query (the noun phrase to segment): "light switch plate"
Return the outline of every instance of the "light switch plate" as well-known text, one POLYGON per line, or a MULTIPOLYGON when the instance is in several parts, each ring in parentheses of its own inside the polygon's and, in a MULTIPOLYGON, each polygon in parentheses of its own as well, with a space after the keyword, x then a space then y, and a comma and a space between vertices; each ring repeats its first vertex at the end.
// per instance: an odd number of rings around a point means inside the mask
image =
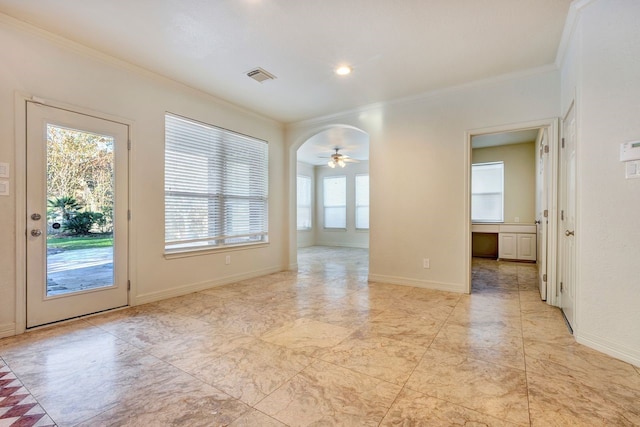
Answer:
POLYGON ((633 161, 625 162, 625 175, 627 179, 634 178, 640 178, 640 161, 636 160, 637 161, 633 161))
POLYGON ((9 178, 10 176, 9 163, 5 163, 3 162, 1 163, 0 164, 0 178, 9 178))
POLYGON ((0 196, 9 196, 9 181, 5 180, 0 180, 0 196))

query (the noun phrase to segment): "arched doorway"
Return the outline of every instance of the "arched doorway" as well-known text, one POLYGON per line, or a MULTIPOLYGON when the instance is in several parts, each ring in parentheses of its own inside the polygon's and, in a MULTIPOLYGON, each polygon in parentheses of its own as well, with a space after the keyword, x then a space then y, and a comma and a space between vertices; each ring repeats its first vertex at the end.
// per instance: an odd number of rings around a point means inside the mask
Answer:
MULTIPOLYGON (((309 252, 306 248, 321 247, 325 255, 331 252, 331 248, 353 248, 359 250, 358 254, 364 250, 368 258, 369 235, 369 135, 360 129, 344 125, 331 125, 316 130, 298 141, 291 149, 292 169, 295 179, 291 180, 293 189, 292 194, 295 205, 291 227, 294 237, 290 241, 292 254, 291 259, 297 268, 299 249, 309 252)), ((331 259, 338 259, 341 255, 337 255, 331 259)))

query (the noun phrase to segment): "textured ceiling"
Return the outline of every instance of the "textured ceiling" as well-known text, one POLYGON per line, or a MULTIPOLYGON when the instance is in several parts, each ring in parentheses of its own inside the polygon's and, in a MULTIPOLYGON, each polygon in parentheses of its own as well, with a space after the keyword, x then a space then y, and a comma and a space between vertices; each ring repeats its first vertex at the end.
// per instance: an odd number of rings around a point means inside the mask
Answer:
POLYGON ((46 0, 0 0, 0 12, 193 87, 279 121, 287 123, 352 109, 365 105, 414 95, 468 82, 552 64, 555 59, 570 0, 276 0, 46 0), (276 80, 259 83, 247 77, 245 73, 256 67, 262 67, 276 76, 276 80), (333 71, 340 63, 353 66, 352 75, 340 78, 333 71))

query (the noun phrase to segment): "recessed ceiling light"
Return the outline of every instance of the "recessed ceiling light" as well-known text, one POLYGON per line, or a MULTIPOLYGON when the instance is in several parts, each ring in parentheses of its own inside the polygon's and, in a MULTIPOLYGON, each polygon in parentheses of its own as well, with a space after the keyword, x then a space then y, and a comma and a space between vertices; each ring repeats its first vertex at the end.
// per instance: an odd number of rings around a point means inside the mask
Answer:
POLYGON ((336 74, 343 76, 346 75, 350 74, 352 70, 351 67, 347 66, 340 66, 335 70, 336 74))

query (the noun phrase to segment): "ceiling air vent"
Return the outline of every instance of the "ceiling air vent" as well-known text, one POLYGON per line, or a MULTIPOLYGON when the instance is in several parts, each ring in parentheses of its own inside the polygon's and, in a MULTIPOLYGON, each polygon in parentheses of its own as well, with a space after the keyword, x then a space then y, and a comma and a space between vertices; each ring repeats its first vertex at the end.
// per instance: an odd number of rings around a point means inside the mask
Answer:
POLYGON ((270 80, 276 79, 276 76, 259 67, 257 68, 252 70, 248 72, 247 71, 247 76, 261 83, 265 81, 270 80))

